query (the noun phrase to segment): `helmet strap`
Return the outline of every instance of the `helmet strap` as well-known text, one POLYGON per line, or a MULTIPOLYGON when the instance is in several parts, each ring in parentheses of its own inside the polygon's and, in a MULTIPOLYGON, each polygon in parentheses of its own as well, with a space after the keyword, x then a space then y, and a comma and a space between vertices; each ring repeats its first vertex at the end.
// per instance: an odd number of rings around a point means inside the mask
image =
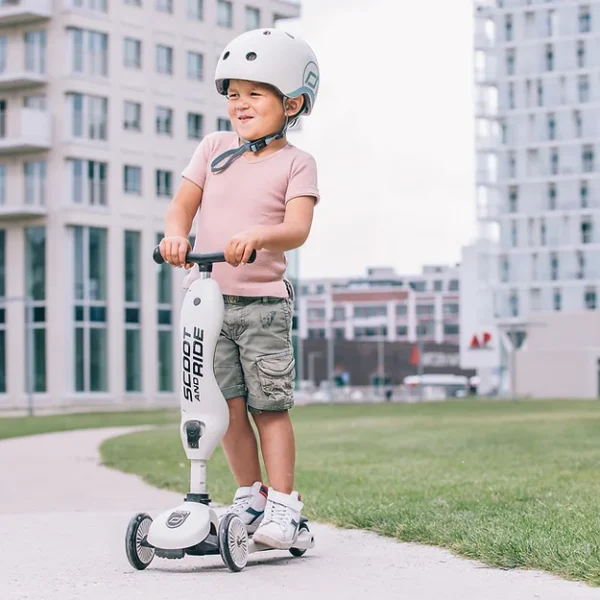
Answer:
MULTIPOLYGON (((240 140, 244 143, 237 148, 228 150, 222 153, 211 162, 211 172, 216 173, 222 172, 226 169, 238 158, 248 151, 257 152, 263 149, 276 140, 284 137, 289 126, 289 117, 286 109, 286 118, 285 123, 282 129, 279 133, 267 135, 255 140, 247 140, 241 137, 240 140), (224 164, 220 164, 226 159, 228 159, 224 164)), ((285 102, 286 98, 284 96, 283 101, 285 110, 285 102)))

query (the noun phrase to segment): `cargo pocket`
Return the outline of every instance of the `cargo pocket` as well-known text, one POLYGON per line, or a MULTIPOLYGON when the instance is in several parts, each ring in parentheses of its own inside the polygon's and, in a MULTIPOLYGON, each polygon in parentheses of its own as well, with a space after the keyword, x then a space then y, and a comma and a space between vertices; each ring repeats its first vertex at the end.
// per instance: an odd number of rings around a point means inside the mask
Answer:
POLYGON ((290 349, 279 353, 261 356, 257 359, 257 363, 258 378, 264 395, 276 402, 285 402, 292 396, 293 392, 295 376, 295 365, 294 354, 290 349))

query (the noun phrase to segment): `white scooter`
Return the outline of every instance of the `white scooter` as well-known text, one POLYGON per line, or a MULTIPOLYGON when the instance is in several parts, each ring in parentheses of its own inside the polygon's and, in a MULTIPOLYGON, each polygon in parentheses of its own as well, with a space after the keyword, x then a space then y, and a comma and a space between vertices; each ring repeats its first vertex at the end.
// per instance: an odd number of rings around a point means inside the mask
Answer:
MULTIPOLYGON (((223 253, 201 255, 189 253, 185 262, 199 265, 200 277, 192 282, 185 295, 181 309, 180 329, 181 372, 180 403, 181 411, 180 436, 187 458, 191 461, 190 491, 181 504, 158 515, 154 520, 146 513, 139 513, 130 520, 126 534, 126 554, 131 565, 139 571, 148 567, 155 556, 170 559, 180 559, 187 555, 199 556, 220 554, 225 564, 231 571, 238 572, 246 566, 248 557, 251 553, 273 549, 253 541, 241 519, 236 514, 227 514, 220 521, 210 503, 206 482, 206 465, 228 428, 229 416, 227 404, 214 376, 213 362, 217 341, 222 327, 224 304, 219 284, 211 277, 213 263, 226 261, 223 253)), ((306 518, 301 517, 297 541, 289 551, 293 556, 301 556, 314 546, 314 538, 309 530, 306 518)), ((161 265, 164 261, 157 246, 153 255, 154 261, 161 265)), ((249 263, 257 259, 254 251, 249 263)))

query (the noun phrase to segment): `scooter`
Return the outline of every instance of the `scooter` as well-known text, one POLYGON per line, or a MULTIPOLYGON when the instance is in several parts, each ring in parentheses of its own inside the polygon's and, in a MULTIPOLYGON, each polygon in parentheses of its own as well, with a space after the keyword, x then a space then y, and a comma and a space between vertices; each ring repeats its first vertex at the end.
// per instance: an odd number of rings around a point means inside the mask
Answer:
MULTIPOLYGON (((140 570, 147 568, 155 557, 170 559, 182 559, 185 555, 198 556, 219 554, 230 571, 239 572, 245 567, 250 554, 274 549, 253 541, 243 522, 237 515, 229 513, 219 520, 207 492, 206 466, 228 428, 229 414, 227 404, 214 376, 213 363, 216 346, 221 330, 224 312, 224 303, 219 284, 211 277, 213 264, 226 261, 223 253, 197 254, 189 252, 185 262, 198 265, 200 275, 187 289, 181 308, 179 348, 181 352, 180 406, 181 411, 180 436, 186 456, 190 461, 190 490, 181 504, 158 515, 153 519, 148 513, 139 513, 132 517, 126 531, 126 555, 133 568, 140 570)), ((300 518, 297 540, 289 552, 298 558, 315 545, 305 517, 300 518)), ((152 254, 157 265, 165 262, 157 246, 152 254)), ((248 262, 254 262, 257 255, 255 250, 248 262)))

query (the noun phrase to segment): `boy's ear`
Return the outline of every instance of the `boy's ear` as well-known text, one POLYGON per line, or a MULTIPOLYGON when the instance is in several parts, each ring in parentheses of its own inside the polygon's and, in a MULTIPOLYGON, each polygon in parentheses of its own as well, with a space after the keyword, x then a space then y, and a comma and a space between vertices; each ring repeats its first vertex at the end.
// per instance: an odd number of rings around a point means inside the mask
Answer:
POLYGON ((304 103, 304 96, 300 96, 295 98, 288 98, 286 101, 286 115, 289 117, 293 117, 297 115, 303 107, 304 103))

